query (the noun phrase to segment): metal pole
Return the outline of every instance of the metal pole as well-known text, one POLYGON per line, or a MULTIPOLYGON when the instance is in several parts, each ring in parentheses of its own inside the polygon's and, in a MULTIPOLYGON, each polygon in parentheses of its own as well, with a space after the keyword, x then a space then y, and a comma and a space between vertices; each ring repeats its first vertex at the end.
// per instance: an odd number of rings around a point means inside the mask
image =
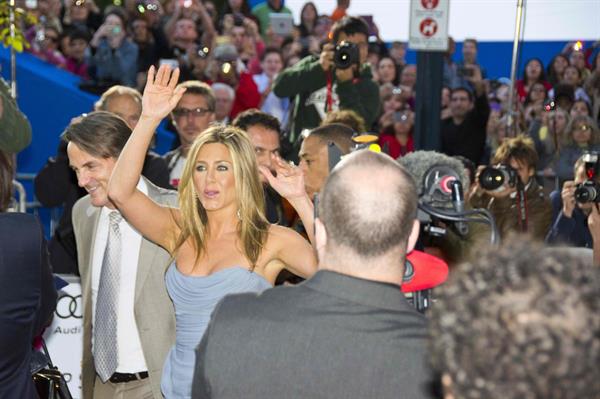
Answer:
POLYGON ((9 0, 9 14, 10 36, 13 44, 10 48, 11 62, 11 96, 16 100, 17 93, 16 89, 16 53, 14 48, 14 44, 16 39, 15 12, 15 0, 9 0))
POLYGON ((515 93, 514 91, 516 79, 516 74, 521 34, 523 16, 524 0, 517 0, 517 12, 512 56, 510 93, 508 106, 509 124, 509 130, 512 136, 516 136, 517 125, 514 116, 515 93))

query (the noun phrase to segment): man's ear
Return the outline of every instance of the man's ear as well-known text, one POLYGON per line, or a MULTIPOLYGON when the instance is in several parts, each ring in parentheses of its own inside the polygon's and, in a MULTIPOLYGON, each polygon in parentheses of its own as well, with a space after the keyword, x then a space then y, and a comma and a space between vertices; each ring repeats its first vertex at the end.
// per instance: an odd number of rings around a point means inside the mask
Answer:
POLYGON ((315 237, 315 248, 319 254, 323 252, 326 246, 327 242, 327 233, 325 227, 319 218, 314 219, 315 237))
POLYGON ((406 252, 407 254, 411 252, 414 248, 420 233, 420 223, 418 219, 414 219, 412 228, 411 232, 409 236, 407 248, 406 252))

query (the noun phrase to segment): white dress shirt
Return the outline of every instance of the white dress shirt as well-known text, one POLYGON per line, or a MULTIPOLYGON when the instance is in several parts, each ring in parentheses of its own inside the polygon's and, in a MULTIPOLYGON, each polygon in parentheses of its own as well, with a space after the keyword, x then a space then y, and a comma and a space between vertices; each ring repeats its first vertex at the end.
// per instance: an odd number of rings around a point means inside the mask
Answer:
MULTIPOLYGON (((125 373, 135 373, 148 370, 144 356, 134 313, 134 302, 136 278, 142 237, 124 218, 119 224, 121 235, 121 261, 117 326, 118 363, 116 372, 125 373)), ((95 243, 93 243, 92 262, 92 325, 95 320, 96 302, 104 254, 108 238, 109 214, 113 210, 103 207, 99 218, 95 243)), ((147 195, 148 189, 146 184, 141 178, 136 188, 147 195)), ((92 347, 94 342, 92 333, 92 347)))

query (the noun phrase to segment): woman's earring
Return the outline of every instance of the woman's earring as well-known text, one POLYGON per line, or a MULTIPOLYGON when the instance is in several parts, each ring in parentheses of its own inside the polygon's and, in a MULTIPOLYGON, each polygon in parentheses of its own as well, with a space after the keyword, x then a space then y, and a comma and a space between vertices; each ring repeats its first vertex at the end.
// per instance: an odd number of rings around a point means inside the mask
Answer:
POLYGON ((238 219, 241 221, 242 219, 240 209, 238 209, 236 214, 238 219))

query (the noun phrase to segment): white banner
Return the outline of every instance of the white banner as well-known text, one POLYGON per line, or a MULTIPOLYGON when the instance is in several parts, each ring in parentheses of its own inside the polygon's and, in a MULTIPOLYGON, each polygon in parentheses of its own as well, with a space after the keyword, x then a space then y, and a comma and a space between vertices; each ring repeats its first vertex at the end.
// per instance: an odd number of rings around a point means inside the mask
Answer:
POLYGON ((449 6, 449 0, 411 0, 410 13, 409 48, 416 50, 437 51, 446 51, 448 46, 448 28, 449 6))
POLYGON ((79 277, 61 275, 69 284, 59 291, 57 305, 52 324, 46 330, 44 336, 48 350, 53 363, 63 374, 74 399, 81 399, 81 371, 83 336, 83 326, 82 315, 83 307, 81 297, 81 286, 79 277))

